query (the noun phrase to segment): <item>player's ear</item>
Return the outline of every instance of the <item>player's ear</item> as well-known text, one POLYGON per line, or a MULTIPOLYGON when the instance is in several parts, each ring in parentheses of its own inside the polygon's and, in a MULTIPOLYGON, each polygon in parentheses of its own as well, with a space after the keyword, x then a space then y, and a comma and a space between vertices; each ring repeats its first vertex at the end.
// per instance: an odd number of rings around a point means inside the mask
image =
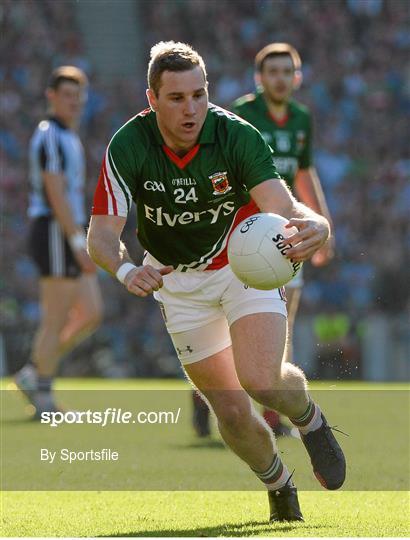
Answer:
POLYGON ((45 95, 48 101, 50 101, 54 98, 55 94, 55 90, 51 88, 47 88, 45 91, 45 95))
POLYGON ((261 75, 259 71, 255 71, 254 76, 254 80, 256 88, 258 88, 260 87, 262 83, 261 82, 261 75))
POLYGON ((294 90, 298 90, 300 87, 302 83, 303 79, 303 75, 301 70, 296 70, 294 74, 293 87, 294 90))
POLYGON ((156 97, 154 91, 150 88, 149 87, 146 91, 146 95, 151 109, 155 112, 156 110, 156 97))

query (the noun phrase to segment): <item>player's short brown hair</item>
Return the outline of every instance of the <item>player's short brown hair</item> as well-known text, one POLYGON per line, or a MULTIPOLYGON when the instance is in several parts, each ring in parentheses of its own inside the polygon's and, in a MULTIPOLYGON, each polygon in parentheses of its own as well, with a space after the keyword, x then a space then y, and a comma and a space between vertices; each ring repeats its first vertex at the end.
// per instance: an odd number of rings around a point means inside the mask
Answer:
POLYGON ((77 84, 82 88, 88 87, 88 80, 86 74, 80 69, 74 66, 61 66, 53 70, 48 82, 48 88, 55 90, 64 82, 73 82, 77 84))
POLYGON ((271 43, 260 50, 257 54, 255 58, 255 68, 258 73, 262 72, 264 63, 267 58, 278 56, 289 56, 292 60, 294 67, 295 71, 300 71, 302 64, 300 56, 297 50, 291 45, 287 43, 271 43))
POLYGON ((207 76, 205 64, 201 56, 190 45, 180 42, 169 41, 165 42, 161 41, 151 48, 150 59, 147 76, 149 89, 150 87, 157 97, 161 84, 161 76, 164 71, 178 72, 191 70, 199 66, 202 70, 206 82, 207 76))

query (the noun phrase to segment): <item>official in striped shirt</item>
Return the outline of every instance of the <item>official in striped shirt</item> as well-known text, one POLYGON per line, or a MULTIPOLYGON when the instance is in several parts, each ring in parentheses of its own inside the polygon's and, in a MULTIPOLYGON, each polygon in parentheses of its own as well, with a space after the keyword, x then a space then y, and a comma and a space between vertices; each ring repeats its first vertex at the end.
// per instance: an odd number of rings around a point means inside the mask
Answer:
POLYGON ((102 300, 96 276, 96 267, 87 253, 84 227, 87 220, 84 204, 85 168, 84 150, 76 130, 85 101, 88 81, 85 74, 78 68, 71 66, 62 66, 53 71, 46 92, 50 115, 40 122, 31 139, 29 151, 31 192, 28 213, 32 221, 29 243, 29 251, 37 266, 40 274, 40 286, 41 320, 33 345, 31 359, 16 375, 16 383, 35 407, 37 417, 43 411, 57 409, 52 392, 52 381, 57 370, 60 358, 96 329, 100 322, 102 311, 102 300))

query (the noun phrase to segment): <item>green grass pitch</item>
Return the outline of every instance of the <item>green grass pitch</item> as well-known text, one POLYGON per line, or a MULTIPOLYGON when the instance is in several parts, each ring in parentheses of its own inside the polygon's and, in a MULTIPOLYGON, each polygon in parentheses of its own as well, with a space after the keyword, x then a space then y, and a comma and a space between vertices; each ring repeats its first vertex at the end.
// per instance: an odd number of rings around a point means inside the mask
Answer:
MULTIPOLYGON (((241 536, 276 536, 319 537, 324 536, 403 537, 410 536, 409 513, 410 505, 409 492, 402 487, 395 491, 370 491, 368 486, 378 486, 378 475, 408 473, 406 461, 407 446, 397 449, 396 455, 378 456, 378 440, 369 440, 367 449, 359 449, 358 461, 365 452, 365 459, 374 461, 373 478, 368 479, 367 491, 349 490, 336 492, 316 491, 300 491, 300 502, 305 519, 304 523, 291 524, 287 523, 271 525, 267 522, 268 508, 266 493, 262 491, 20 491, 4 491, 1 496, 2 536, 50 537, 143 536, 241 536), (384 463, 386 470, 379 470, 384 463), (400 466, 394 468, 396 461, 400 466)), ((111 389, 184 388, 184 381, 113 381, 64 379, 57 382, 60 388, 111 389)), ((219 447, 216 451, 196 441, 189 423, 185 422, 183 434, 188 449, 199 468, 209 460, 219 475, 219 463, 228 451, 219 447)), ((406 385, 375 385, 360 383, 349 384, 324 382, 311 386, 324 389, 330 388, 364 390, 406 390, 406 385)), ((293 457, 296 441, 279 443, 293 457)), ((344 415, 353 417, 357 413, 346 399, 344 415)), ((302 453, 299 468, 310 469, 307 457, 302 453)), ((369 411, 368 423, 373 417, 380 422, 378 411, 369 411)), ((4 379, 2 387, 7 388, 10 382, 4 379)), ((217 445, 218 439, 216 432, 212 439, 217 445)))

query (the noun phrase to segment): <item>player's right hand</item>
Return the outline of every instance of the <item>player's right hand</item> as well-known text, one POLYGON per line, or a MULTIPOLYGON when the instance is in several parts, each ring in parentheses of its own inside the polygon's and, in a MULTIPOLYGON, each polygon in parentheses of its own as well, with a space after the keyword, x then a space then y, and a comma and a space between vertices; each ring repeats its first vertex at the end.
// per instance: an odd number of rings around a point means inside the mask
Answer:
POLYGON ((133 269, 129 271, 124 280, 124 284, 129 292, 140 297, 146 297, 154 291, 158 291, 163 285, 163 281, 162 276, 169 274, 175 269, 171 266, 166 266, 160 269, 156 269, 150 265, 145 265, 133 269))
POLYGON ((334 258, 335 254, 335 249, 334 236, 330 236, 324 245, 315 252, 311 259, 311 263, 316 267, 321 267, 326 265, 330 263, 330 261, 334 258))
POLYGON ((79 266, 80 266, 82 273, 89 274, 96 273, 97 269, 95 264, 90 257, 86 249, 80 249, 73 251, 73 253, 79 266))

